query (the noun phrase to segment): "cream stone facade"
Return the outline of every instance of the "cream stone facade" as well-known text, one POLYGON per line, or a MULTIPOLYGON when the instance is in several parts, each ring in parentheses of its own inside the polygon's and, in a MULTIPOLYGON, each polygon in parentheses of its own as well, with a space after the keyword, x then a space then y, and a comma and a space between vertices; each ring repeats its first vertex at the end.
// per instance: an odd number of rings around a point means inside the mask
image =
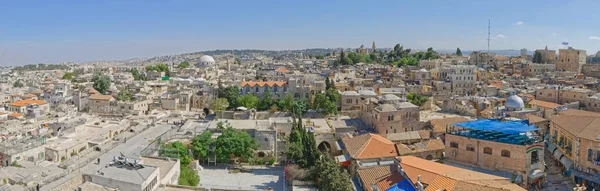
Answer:
POLYGON ((558 70, 565 71, 569 71, 578 73, 582 71, 581 70, 582 66, 586 63, 586 59, 587 55, 585 50, 579 50, 569 47, 569 49, 560 49, 559 51, 559 55, 558 59, 556 63, 556 69, 558 70))

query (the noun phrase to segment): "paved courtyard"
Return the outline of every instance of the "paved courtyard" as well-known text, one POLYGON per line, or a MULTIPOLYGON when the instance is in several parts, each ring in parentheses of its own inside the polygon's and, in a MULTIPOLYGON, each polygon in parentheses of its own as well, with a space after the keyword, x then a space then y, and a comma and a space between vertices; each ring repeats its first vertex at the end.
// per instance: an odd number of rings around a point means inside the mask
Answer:
POLYGON ((200 179, 200 183, 199 187, 205 188, 222 189, 258 190, 270 189, 277 190, 285 190, 284 185, 284 172, 283 167, 253 167, 252 172, 250 173, 229 173, 225 166, 213 167, 207 167, 205 166, 203 170, 199 172, 200 179))

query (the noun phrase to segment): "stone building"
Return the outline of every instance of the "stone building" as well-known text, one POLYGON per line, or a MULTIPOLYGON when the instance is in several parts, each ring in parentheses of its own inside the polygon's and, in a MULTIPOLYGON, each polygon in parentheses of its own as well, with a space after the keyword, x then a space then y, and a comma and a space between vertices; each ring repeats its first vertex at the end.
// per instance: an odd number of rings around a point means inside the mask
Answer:
POLYGON ((536 50, 541 56, 541 63, 539 64, 550 64, 554 65, 556 62, 556 50, 548 50, 548 48, 546 45, 545 49, 540 49, 536 50))
POLYGON ((565 111, 560 112, 558 116, 552 117, 550 125, 550 139, 548 145, 548 151, 553 154, 553 157, 558 160, 568 176, 570 176, 577 184, 585 184, 588 189, 600 189, 598 182, 600 181, 598 174, 600 170, 600 141, 597 136, 600 136, 600 114, 594 112, 590 112, 570 109, 565 111))
POLYGON ((391 133, 396 133, 420 130, 423 129, 425 124, 420 122, 420 114, 419 107, 408 102, 400 102, 398 97, 390 94, 385 96, 392 96, 397 99, 388 100, 382 99, 381 105, 377 99, 371 98, 362 101, 360 117, 363 122, 378 132, 379 134, 384 135, 391 133))
POLYGON ((477 120, 479 121, 464 122, 455 124, 447 130, 446 139, 446 160, 461 164, 473 166, 490 170, 506 172, 514 175, 516 183, 524 183, 528 185, 541 182, 545 176, 545 169, 542 162, 544 159, 544 146, 542 137, 536 132, 537 128, 522 121, 516 121, 504 122, 497 120, 477 120))
POLYGON ((544 101, 553 102, 561 104, 576 102, 583 103, 591 96, 595 94, 595 92, 591 90, 587 89, 583 89, 577 88, 566 87, 548 86, 548 87, 537 89, 535 95, 535 99, 544 101))
POLYGON ((581 70, 582 66, 586 63, 586 59, 587 55, 585 50, 580 50, 569 47, 568 49, 560 49, 559 51, 559 55, 558 60, 556 64, 556 69, 559 70, 569 71, 578 73, 582 71, 581 70))
POLYGON ((582 73, 587 77, 591 77, 600 78, 600 64, 584 64, 582 67, 581 73, 582 73))

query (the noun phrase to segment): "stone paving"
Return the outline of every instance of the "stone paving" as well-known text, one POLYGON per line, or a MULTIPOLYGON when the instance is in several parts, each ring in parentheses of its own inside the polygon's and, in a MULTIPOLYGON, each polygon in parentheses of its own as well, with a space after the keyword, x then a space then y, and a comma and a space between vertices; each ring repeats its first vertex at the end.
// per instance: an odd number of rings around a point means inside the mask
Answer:
POLYGON ((250 173, 230 173, 226 166, 221 165, 218 167, 203 166, 203 170, 199 171, 200 181, 199 187, 203 188, 244 190, 263 190, 267 189, 282 190, 284 189, 284 172, 283 167, 278 166, 274 167, 249 167, 253 171, 250 173))
POLYGON ((544 191, 559 191, 572 190, 576 186, 575 185, 569 177, 567 177, 563 176, 560 167, 556 165, 556 160, 552 158, 551 153, 546 150, 544 156, 545 163, 547 164, 548 168, 547 176, 546 178, 547 182, 544 185, 541 190, 544 191))

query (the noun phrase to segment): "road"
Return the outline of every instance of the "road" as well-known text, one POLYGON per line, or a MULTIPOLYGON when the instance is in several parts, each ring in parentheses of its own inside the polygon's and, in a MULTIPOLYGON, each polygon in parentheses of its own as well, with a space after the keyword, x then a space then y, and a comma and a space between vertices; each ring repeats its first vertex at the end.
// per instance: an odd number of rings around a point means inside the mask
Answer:
MULTIPOLYGON (((144 131, 130 139, 124 144, 122 143, 113 149, 104 154, 100 158, 100 164, 97 164, 96 161, 88 164, 81 168, 81 173, 90 173, 95 171, 99 169, 108 164, 112 160, 114 156, 120 156, 121 152, 127 156, 138 156, 141 154, 139 152, 143 149, 154 139, 168 130, 170 130, 172 125, 157 125, 145 131, 144 131)), ((80 177, 80 173, 74 172, 58 180, 46 185, 41 188, 42 191, 46 191, 50 190, 55 187, 64 183, 73 177, 79 175, 80 177)))

